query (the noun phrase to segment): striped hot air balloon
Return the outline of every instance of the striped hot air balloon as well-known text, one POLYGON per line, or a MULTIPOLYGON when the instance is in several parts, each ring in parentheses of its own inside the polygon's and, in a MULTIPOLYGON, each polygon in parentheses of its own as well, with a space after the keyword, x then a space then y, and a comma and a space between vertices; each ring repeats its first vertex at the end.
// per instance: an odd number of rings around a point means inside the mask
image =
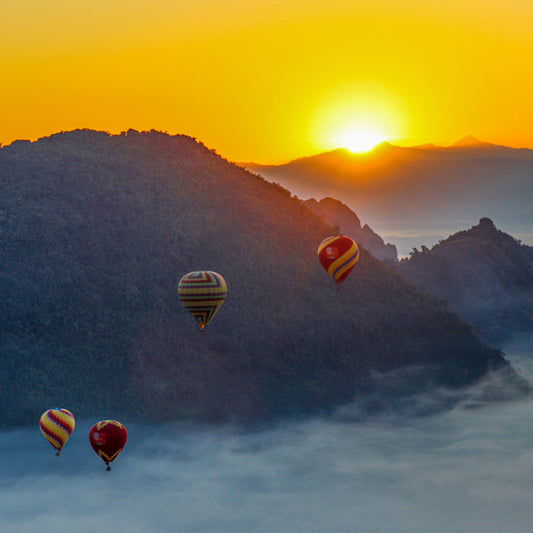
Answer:
POLYGON ((56 455, 60 455, 60 452, 65 443, 67 442, 75 428, 75 419, 71 412, 65 409, 50 409, 43 413, 40 419, 40 428, 41 432, 45 438, 57 451, 56 455))
POLYGON ((128 433, 125 426, 120 422, 113 420, 102 420, 93 425, 89 431, 89 441, 92 447, 97 454, 104 462, 107 466, 107 471, 111 470, 109 463, 115 460, 123 449, 126 443, 128 437, 128 433))
POLYGON ((224 279, 220 274, 210 271, 197 271, 186 274, 180 281, 178 287, 178 293, 181 301, 187 310, 194 318, 202 330, 206 327, 213 318, 225 300, 227 292, 227 287, 224 279))
POLYGON ((359 249, 356 243, 351 238, 344 236, 332 236, 323 240, 320 244, 317 251, 319 260, 323 267, 338 286, 343 282, 353 269, 359 258, 359 249))

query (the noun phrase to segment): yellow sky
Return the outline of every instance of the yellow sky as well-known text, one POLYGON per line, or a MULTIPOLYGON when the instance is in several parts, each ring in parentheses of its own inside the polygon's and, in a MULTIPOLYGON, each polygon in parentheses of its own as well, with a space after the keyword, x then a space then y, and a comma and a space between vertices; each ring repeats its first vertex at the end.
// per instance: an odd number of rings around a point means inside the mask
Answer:
POLYGON ((190 134, 232 161, 280 162, 334 148, 343 131, 361 128, 375 130, 392 143, 407 145, 431 142, 447 146, 468 133, 486 141, 518 147, 533 147, 533 3, 529 0, 342 0, 316 1, 274 0, 253 2, 238 0, 195 0, 187 3, 174 0, 16 0, 0 8, 0 143, 6 145, 16 139, 32 139, 75 128, 92 128, 117 133, 130 128, 190 134))

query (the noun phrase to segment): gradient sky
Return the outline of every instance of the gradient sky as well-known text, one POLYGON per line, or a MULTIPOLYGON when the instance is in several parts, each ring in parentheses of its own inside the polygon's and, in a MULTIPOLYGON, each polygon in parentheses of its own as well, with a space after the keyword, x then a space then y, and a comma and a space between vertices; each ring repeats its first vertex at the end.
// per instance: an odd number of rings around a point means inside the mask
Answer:
POLYGON ((17 139, 33 139, 74 128, 90 128, 117 133, 132 128, 140 130, 153 129, 191 135, 230 160, 277 163, 337 147, 348 130, 370 129, 394 144, 408 145, 428 143, 448 145, 469 133, 485 141, 517 147, 533 147, 533 3, 529 0, 342 0, 316 1, 274 0, 253 2, 240 0, 196 0, 187 3, 174 0, 19 0, 4 3, 0 11, 0 73, 0 144, 8 144, 17 139))

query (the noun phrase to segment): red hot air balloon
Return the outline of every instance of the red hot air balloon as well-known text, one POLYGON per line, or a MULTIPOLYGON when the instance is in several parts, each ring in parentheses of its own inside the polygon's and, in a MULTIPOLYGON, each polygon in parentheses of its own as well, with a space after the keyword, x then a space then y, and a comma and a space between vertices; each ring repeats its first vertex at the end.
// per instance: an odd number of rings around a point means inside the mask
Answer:
POLYGON ((320 243, 317 251, 319 260, 323 267, 333 280, 339 285, 345 280, 348 275, 353 269, 359 258, 359 250, 357 244, 351 238, 344 236, 333 236, 325 239, 320 243))
POLYGON ((111 470, 109 463, 113 461, 119 454, 125 446, 128 437, 128 433, 125 427, 122 423, 112 420, 104 420, 93 425, 89 431, 89 440, 92 447, 99 457, 104 461, 107 466, 107 471, 111 470))

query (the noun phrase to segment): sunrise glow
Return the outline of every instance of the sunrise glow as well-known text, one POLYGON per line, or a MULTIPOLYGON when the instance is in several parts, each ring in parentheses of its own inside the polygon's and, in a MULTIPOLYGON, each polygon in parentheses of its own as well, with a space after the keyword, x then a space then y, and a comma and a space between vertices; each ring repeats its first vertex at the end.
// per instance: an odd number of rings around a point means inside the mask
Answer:
POLYGON ((362 4, 347 0, 330 3, 317 0, 255 3, 242 0, 205 0, 185 4, 169 0, 116 2, 26 0, 5 3, 0 22, 2 38, 0 101, 0 144, 6 145, 17 139, 35 139, 60 131, 86 127, 116 133, 132 128, 190 134, 231 161, 281 162, 342 146, 361 151, 384 139, 390 142, 450 144, 470 132, 484 141, 516 147, 533 147, 533 107, 531 103, 533 72, 526 58, 533 58, 533 2, 490 2, 455 0, 434 3, 423 0, 379 0, 362 4))
POLYGON ((322 98, 316 102, 313 112, 313 120, 310 130, 313 139, 317 146, 317 150, 330 150, 338 148, 345 148, 354 153, 363 153, 371 150, 376 146, 385 141, 392 142, 407 137, 409 121, 402 101, 384 85, 373 81, 366 80, 347 84, 343 84, 324 94, 322 98))
POLYGON ((371 150, 379 144, 386 140, 384 136, 369 129, 353 129, 341 133, 333 138, 338 143, 339 147, 343 147, 354 153, 363 153, 371 150))

